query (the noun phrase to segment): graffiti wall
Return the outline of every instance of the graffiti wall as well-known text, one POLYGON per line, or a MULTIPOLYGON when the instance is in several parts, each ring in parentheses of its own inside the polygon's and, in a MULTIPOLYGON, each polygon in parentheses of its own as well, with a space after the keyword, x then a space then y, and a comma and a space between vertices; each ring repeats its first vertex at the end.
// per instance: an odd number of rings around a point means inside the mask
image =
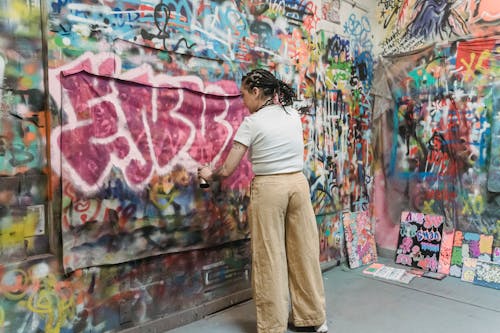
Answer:
POLYGON ((380 1, 378 5, 386 8, 380 12, 387 21, 387 27, 398 25, 403 26, 412 17, 412 23, 405 25, 405 39, 419 42, 400 50, 401 43, 387 40, 383 42, 395 46, 385 50, 395 53, 404 51, 406 54, 392 54, 381 58, 382 70, 380 77, 389 82, 390 102, 379 105, 381 109, 375 111, 379 116, 375 121, 377 149, 376 157, 377 197, 375 201, 378 224, 377 232, 379 245, 386 248, 395 248, 395 236, 398 214, 405 208, 424 213, 445 216, 445 228, 494 235, 496 245, 500 243, 500 196, 494 184, 498 182, 498 169, 495 147, 492 140, 497 134, 498 103, 499 35, 488 37, 500 16, 500 7, 490 1, 475 1, 439 2, 442 10, 437 11, 437 1, 416 1, 413 7, 407 2, 389 12, 384 1, 380 1), (458 36, 463 36, 461 41, 446 40, 458 36), (430 15, 431 9, 441 15, 430 15), (429 46, 416 48, 423 43, 429 46))
POLYGON ((52 136, 52 152, 61 154, 61 170, 56 170, 62 175, 65 200, 63 211, 63 247, 66 270, 91 266, 121 262, 162 253, 211 246, 244 238, 249 234, 244 210, 248 200, 246 193, 251 177, 250 168, 246 160, 232 178, 224 182, 225 191, 213 194, 199 189, 194 174, 198 165, 205 163, 215 164, 227 155, 232 137, 243 117, 244 112, 238 88, 232 80, 205 84, 196 76, 149 76, 143 68, 128 71, 125 78, 96 75, 80 70, 80 64, 89 58, 84 55, 68 65, 69 69, 55 74, 62 90, 62 105, 68 120, 63 126, 54 129, 52 136))
MULTIPOLYGON (((370 210, 373 182, 371 140, 372 99, 370 94, 374 67, 372 24, 365 13, 332 1, 250 1, 168 0, 116 1, 52 0, 40 6, 28 1, 11 1, 1 5, 17 14, 2 16, 3 41, 0 59, 2 111, 15 126, 2 121, 4 156, 1 172, 12 179, 0 197, 2 205, 3 250, 12 263, 0 267, 0 327, 7 331, 88 332, 114 331, 194 307, 249 287, 249 236, 246 212, 252 175, 248 160, 243 162, 232 177, 203 190, 197 186, 196 167, 206 162, 217 165, 224 160, 238 125, 248 113, 238 95, 242 75, 254 68, 265 67, 295 88, 304 128, 305 172, 311 184, 311 196, 317 217, 323 262, 344 261, 341 212, 370 210), (50 225, 60 232, 61 261, 51 256, 18 262, 31 254, 26 238, 50 225), (21 13, 30 13, 31 25, 14 23, 21 13), (49 205, 53 210, 50 220, 45 218, 49 205), (326 21, 329 29, 318 27, 326 21)), ((36 241, 40 253, 48 253, 48 242, 36 241)))
POLYGON ((369 94, 372 79, 373 61, 370 24, 367 18, 350 15, 334 34, 314 29, 325 13, 315 2, 269 1, 258 5, 250 1, 140 2, 91 3, 70 1, 66 3, 52 2, 49 20, 50 91, 61 113, 61 127, 54 127, 51 145, 52 159, 59 162, 54 169, 63 182, 62 218, 64 263, 66 271, 96 265, 122 262, 161 253, 207 247, 248 237, 245 208, 248 202, 248 185, 252 176, 248 163, 244 163, 233 177, 208 193, 198 190, 194 171, 200 163, 220 163, 228 152, 233 134, 246 113, 238 95, 241 76, 251 68, 266 67, 294 86, 298 93, 297 107, 302 111, 305 131, 306 172, 311 182, 313 200, 317 214, 331 214, 343 210, 367 210, 371 188, 371 171, 370 130, 371 108, 369 94))
POLYGON ((227 246, 166 256, 158 256, 139 261, 133 261, 125 264, 90 268, 76 271, 67 276, 57 273, 62 271, 58 259, 34 260, 24 264, 0 265, 0 326, 4 332, 110 332, 158 318, 164 315, 202 304, 222 295, 244 289, 248 286, 250 263, 248 249, 245 243, 234 243, 227 246), (223 292, 220 285, 224 285, 223 292))
POLYGON ((36 0, 27 5, 25 1, 3 1, 0 5, 0 86, 0 258, 2 262, 7 262, 25 259, 27 256, 47 252, 48 248, 48 240, 46 226, 46 213, 48 198, 47 131, 48 126, 43 75, 41 26, 40 19, 40 6, 36 0))
POLYGON ((453 1, 431 0, 398 0, 394 1, 384 0, 378 0, 377 17, 379 23, 384 29, 384 37, 381 43, 383 54, 395 54, 409 52, 424 46, 431 42, 449 41, 464 37, 489 37, 498 35, 499 31, 500 12, 498 2, 494 0, 461 0, 453 1))
POLYGON ((321 30, 318 36, 318 49, 322 51, 318 56, 318 63, 315 71, 307 75, 316 82, 314 91, 310 91, 304 102, 306 106, 299 107, 303 112, 306 148, 306 169, 310 178, 312 200, 317 215, 328 214, 343 211, 357 211, 369 209, 372 184, 371 164, 372 160, 371 143, 371 101, 370 92, 373 76, 373 59, 370 21, 365 17, 358 17, 352 13, 345 22, 342 34, 334 34, 330 36, 321 30))

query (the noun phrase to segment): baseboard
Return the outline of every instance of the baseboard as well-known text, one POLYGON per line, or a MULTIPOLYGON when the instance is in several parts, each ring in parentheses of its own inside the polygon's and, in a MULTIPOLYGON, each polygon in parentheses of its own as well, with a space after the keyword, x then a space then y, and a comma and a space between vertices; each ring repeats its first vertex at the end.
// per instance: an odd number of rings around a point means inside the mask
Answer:
POLYGON ((394 259, 396 255, 396 251, 395 249, 391 249, 383 248, 377 246, 377 255, 384 258, 394 259))
MULTIPOLYGON (((224 297, 205 303, 193 308, 188 309, 164 316, 164 317, 146 322, 138 325, 121 330, 120 333, 161 333, 190 323, 201 319, 209 315, 235 305, 251 299, 252 297, 252 292, 251 287, 224 297)), ((322 263, 321 268, 323 272, 340 265, 339 261, 335 260, 330 262, 322 263)))
POLYGON ((201 319, 209 315, 229 307, 248 300, 253 296, 250 288, 236 292, 224 297, 202 304, 196 307, 181 311, 144 323, 119 331, 122 333, 161 333, 187 324, 201 319))
POLYGON ((324 274, 324 272, 329 270, 340 265, 341 263, 341 261, 339 260, 333 260, 326 262, 322 262, 320 265, 322 271, 324 274))

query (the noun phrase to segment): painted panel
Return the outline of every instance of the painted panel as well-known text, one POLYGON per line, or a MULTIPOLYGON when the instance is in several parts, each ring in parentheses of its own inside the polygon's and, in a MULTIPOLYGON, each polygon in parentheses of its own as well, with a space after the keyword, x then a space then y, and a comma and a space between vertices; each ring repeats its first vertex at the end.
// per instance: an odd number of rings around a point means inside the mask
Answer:
POLYGON ((408 212, 406 211, 401 213, 401 220, 400 233, 398 242, 398 246, 396 254, 396 263, 408 266, 419 268, 428 271, 437 272, 438 270, 441 249, 441 245, 444 223, 444 217, 436 215, 427 215, 415 212, 408 212))
POLYGON ((500 264, 491 262, 487 262, 479 260, 476 265, 475 275, 473 283, 481 286, 488 287, 500 290, 500 264))
POLYGON ((320 215, 315 217, 318 225, 320 241, 320 261, 323 263, 340 263, 346 261, 344 227, 339 214, 332 214, 328 215, 320 215))
POLYGON ((395 54, 409 52, 436 41, 454 40, 460 37, 483 37, 493 36, 500 32, 498 23, 500 19, 500 4, 494 0, 482 0, 478 1, 468 0, 447 1, 435 0, 399 0, 393 1, 379 0, 377 14, 379 20, 383 25, 385 36, 382 44, 383 54, 395 54))
POLYGON ((342 213, 342 220, 344 227, 345 239, 348 257, 348 263, 350 268, 355 268, 372 263, 377 261, 377 255, 374 232, 374 228, 368 211, 360 211, 362 212, 350 213, 342 213))
POLYGON ((452 253, 453 249, 453 245, 455 230, 446 230, 443 228, 441 244, 440 245, 440 250, 438 266, 438 272, 448 275, 450 271, 452 253))
POLYGON ((463 281, 472 283, 474 280, 475 276, 475 272, 478 259, 476 258, 463 258, 463 263, 461 275, 461 280, 463 281))
MULTIPOLYGON (((461 277, 463 276, 463 269, 466 259, 476 259, 486 261, 490 261, 492 258, 492 252, 493 250, 492 245, 494 240, 492 235, 485 235, 474 233, 457 231, 455 235, 452 255, 451 259, 450 276, 461 277)), ((473 261, 467 260, 470 264, 473 261)))
POLYGON ((231 80, 205 85, 196 77, 172 77, 152 78, 147 84, 139 71, 135 80, 128 71, 127 81, 83 72, 66 72, 61 75, 62 101, 68 121, 58 130, 53 130, 52 145, 54 151, 60 151, 62 158, 61 171, 65 197, 63 212, 63 244, 65 269, 69 271, 84 267, 122 262, 162 253, 217 245, 248 237, 245 208, 248 201, 246 193, 251 177, 248 162, 242 164, 237 172, 223 184, 223 188, 213 188, 214 192, 197 189, 196 166, 205 163, 215 164, 228 154, 232 137, 245 114, 237 87, 231 80))

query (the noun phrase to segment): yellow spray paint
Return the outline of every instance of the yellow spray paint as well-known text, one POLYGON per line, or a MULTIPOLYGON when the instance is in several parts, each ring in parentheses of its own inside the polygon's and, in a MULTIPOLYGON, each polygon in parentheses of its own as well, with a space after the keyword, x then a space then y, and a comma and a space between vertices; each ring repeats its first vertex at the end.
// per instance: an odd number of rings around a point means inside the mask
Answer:
POLYGON ((5 313, 3 307, 0 306, 0 332, 3 332, 5 327, 4 328, 5 322, 5 313))
POLYGON ((470 198, 464 198, 463 201, 464 206, 462 212, 463 215, 480 215, 484 212, 485 206, 485 204, 482 195, 478 194, 476 195, 472 195, 472 196, 471 200, 467 200, 470 198))
POLYGON ((45 333, 59 333, 64 324, 72 320, 76 314, 76 310, 75 301, 73 293, 65 288, 58 288, 55 276, 51 274, 41 280, 38 291, 30 295, 27 301, 23 301, 18 304, 24 306, 34 313, 45 319, 45 333))
POLYGON ((18 301, 24 298, 29 285, 30 281, 27 275, 23 270, 19 269, 14 269, 3 275, 4 279, 6 274, 9 274, 11 278, 12 284, 7 286, 3 285, 4 281, 2 279, 2 285, 0 285, 0 291, 2 291, 5 298, 12 301, 18 301))

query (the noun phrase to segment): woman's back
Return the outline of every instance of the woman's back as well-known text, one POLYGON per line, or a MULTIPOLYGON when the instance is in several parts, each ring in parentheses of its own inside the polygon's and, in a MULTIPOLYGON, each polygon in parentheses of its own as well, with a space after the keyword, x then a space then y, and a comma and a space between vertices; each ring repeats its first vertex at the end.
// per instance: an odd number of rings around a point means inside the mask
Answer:
POLYGON ((292 108, 287 107, 285 112, 282 106, 276 105, 270 105, 247 117, 245 119, 237 133, 234 140, 243 144, 249 147, 249 155, 253 168, 254 173, 257 175, 275 174, 302 171, 303 167, 303 144, 302 127, 300 117, 296 111, 292 108))

